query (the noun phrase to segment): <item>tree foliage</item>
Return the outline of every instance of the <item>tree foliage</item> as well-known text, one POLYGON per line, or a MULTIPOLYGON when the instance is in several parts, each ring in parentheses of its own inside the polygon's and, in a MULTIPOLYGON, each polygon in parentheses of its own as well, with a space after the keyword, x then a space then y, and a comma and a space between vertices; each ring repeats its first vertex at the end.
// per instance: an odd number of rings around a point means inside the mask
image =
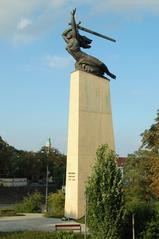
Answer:
POLYGON ((119 238, 119 231, 122 220, 124 214, 122 184, 122 179, 121 172, 116 163, 117 159, 116 155, 109 149, 107 145, 103 145, 98 148, 96 156, 96 160, 90 177, 89 177, 86 189, 86 193, 88 212, 88 226, 94 238, 107 238, 111 239, 119 238))
POLYGON ((159 154, 152 153, 151 158, 150 176, 149 176, 151 181, 150 185, 150 189, 154 196, 159 199, 159 154))
POLYGON ((155 231, 157 227, 154 227, 155 216, 158 215, 158 210, 156 210, 156 205, 158 201, 159 197, 159 143, 159 113, 157 113, 157 117, 154 124, 147 130, 146 129, 142 135, 142 146, 133 154, 129 155, 124 166, 124 187, 125 201, 126 211, 127 215, 125 223, 125 238, 130 238, 131 234, 130 232, 131 228, 131 219, 132 213, 135 213, 135 219, 136 223, 135 227, 136 237, 139 238, 157 238, 155 237, 151 237, 150 234, 153 235, 153 231, 155 231), (139 236, 142 230, 143 232, 142 237, 139 236))
POLYGON ((142 147, 144 147, 148 149, 157 153, 159 153, 159 109, 157 112, 157 116, 155 120, 155 123, 153 124, 152 125, 148 130, 146 130, 141 134, 142 138, 142 147))
POLYGON ((147 152, 148 155, 149 153, 149 158, 151 163, 149 173, 150 184, 150 188, 153 194, 158 198, 159 198, 159 159, 159 111, 158 109, 156 120, 155 118, 155 122, 150 128, 150 129, 144 131, 144 132, 142 135, 142 148, 144 148, 148 149, 147 152))
POLYGON ((125 195, 126 207, 132 210, 133 212, 133 208, 138 207, 141 203, 149 204, 150 201, 153 195, 150 189, 151 178, 150 177, 150 169, 151 163, 150 156, 151 154, 152 153, 140 150, 135 153, 130 155, 128 155, 124 168, 124 191, 125 195))
POLYGON ((39 182, 37 181, 45 182, 46 176, 46 166, 48 162, 49 170, 49 177, 53 179, 54 184, 59 188, 63 185, 64 178, 65 174, 66 162, 66 155, 62 154, 56 149, 52 147, 49 151, 49 155, 48 153, 48 149, 46 147, 42 147, 38 152, 18 150, 8 144, 0 137, 0 177, 3 178, 9 178, 7 177, 16 178, 21 178, 26 177, 29 181, 34 182, 39 182))
POLYGON ((157 216, 158 217, 155 217, 150 221, 147 223, 145 230, 139 235, 141 235, 140 238, 143 239, 158 239, 159 237, 159 217, 157 216))
POLYGON ((157 117, 154 124, 150 128, 149 130, 145 130, 142 136, 142 146, 133 154, 128 156, 124 169, 124 175, 126 200, 129 206, 137 204, 145 202, 149 203, 154 198, 159 198, 159 183, 158 185, 159 179, 159 113, 157 113, 157 117))

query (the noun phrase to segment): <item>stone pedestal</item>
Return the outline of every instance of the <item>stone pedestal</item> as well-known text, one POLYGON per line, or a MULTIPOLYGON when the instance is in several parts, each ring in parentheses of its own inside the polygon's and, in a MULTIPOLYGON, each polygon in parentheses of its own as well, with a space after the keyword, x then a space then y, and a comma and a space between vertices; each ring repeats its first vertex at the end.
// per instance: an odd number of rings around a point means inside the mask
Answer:
POLYGON ((109 85, 109 81, 101 77, 96 76, 82 71, 76 71, 71 74, 70 91, 69 119, 68 132, 68 140, 67 161, 66 184, 65 211, 65 216, 76 219, 81 218, 85 213, 85 184, 90 173, 94 160, 96 156, 96 150, 100 144, 108 144, 111 149, 115 150, 112 119, 111 106, 109 85))

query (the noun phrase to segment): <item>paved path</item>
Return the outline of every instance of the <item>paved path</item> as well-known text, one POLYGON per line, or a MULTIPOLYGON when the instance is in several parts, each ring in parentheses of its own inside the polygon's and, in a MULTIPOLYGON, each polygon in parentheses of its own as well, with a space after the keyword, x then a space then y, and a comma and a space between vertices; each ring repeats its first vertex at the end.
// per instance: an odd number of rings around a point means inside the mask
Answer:
MULTIPOLYGON (((27 230, 34 231, 32 230, 39 231, 54 231, 55 229, 54 224, 59 223, 66 223, 66 222, 61 221, 60 219, 52 218, 45 218, 42 214, 38 213, 33 213, 35 214, 29 213, 28 213, 24 215, 26 216, 3 217, 1 217, 0 220, 0 230, 1 232, 10 231, 22 231, 27 230)), ((71 223, 71 221, 69 221, 68 223, 71 223)))

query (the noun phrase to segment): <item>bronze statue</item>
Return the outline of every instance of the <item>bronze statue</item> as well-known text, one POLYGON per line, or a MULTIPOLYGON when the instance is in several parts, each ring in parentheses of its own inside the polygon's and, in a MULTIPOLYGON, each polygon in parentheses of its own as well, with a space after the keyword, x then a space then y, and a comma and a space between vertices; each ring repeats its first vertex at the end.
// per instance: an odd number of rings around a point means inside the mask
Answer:
POLYGON ((110 72, 105 64, 96 58, 85 53, 86 52, 81 51, 81 48, 90 48, 92 40, 84 36, 80 35, 79 30, 80 29, 91 33, 109 40, 114 41, 116 41, 113 39, 105 36, 87 29, 80 26, 81 21, 77 24, 76 25, 75 17, 76 9, 74 9, 71 13, 71 24, 70 22, 71 27, 63 32, 62 36, 67 44, 66 50, 71 54, 76 61, 75 65, 75 69, 77 70, 81 70, 100 76, 104 76, 105 73, 109 76, 115 80, 116 76, 110 72))

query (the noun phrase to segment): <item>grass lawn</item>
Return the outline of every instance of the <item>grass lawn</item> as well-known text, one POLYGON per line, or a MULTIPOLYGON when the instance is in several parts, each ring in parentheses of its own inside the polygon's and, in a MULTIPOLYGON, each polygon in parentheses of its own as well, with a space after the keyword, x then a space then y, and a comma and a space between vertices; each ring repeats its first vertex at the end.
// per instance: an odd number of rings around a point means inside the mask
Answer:
POLYGON ((84 237, 83 234, 77 233, 58 232, 44 232, 27 231, 23 232, 4 232, 6 233, 0 232, 0 239, 82 239, 84 237))

